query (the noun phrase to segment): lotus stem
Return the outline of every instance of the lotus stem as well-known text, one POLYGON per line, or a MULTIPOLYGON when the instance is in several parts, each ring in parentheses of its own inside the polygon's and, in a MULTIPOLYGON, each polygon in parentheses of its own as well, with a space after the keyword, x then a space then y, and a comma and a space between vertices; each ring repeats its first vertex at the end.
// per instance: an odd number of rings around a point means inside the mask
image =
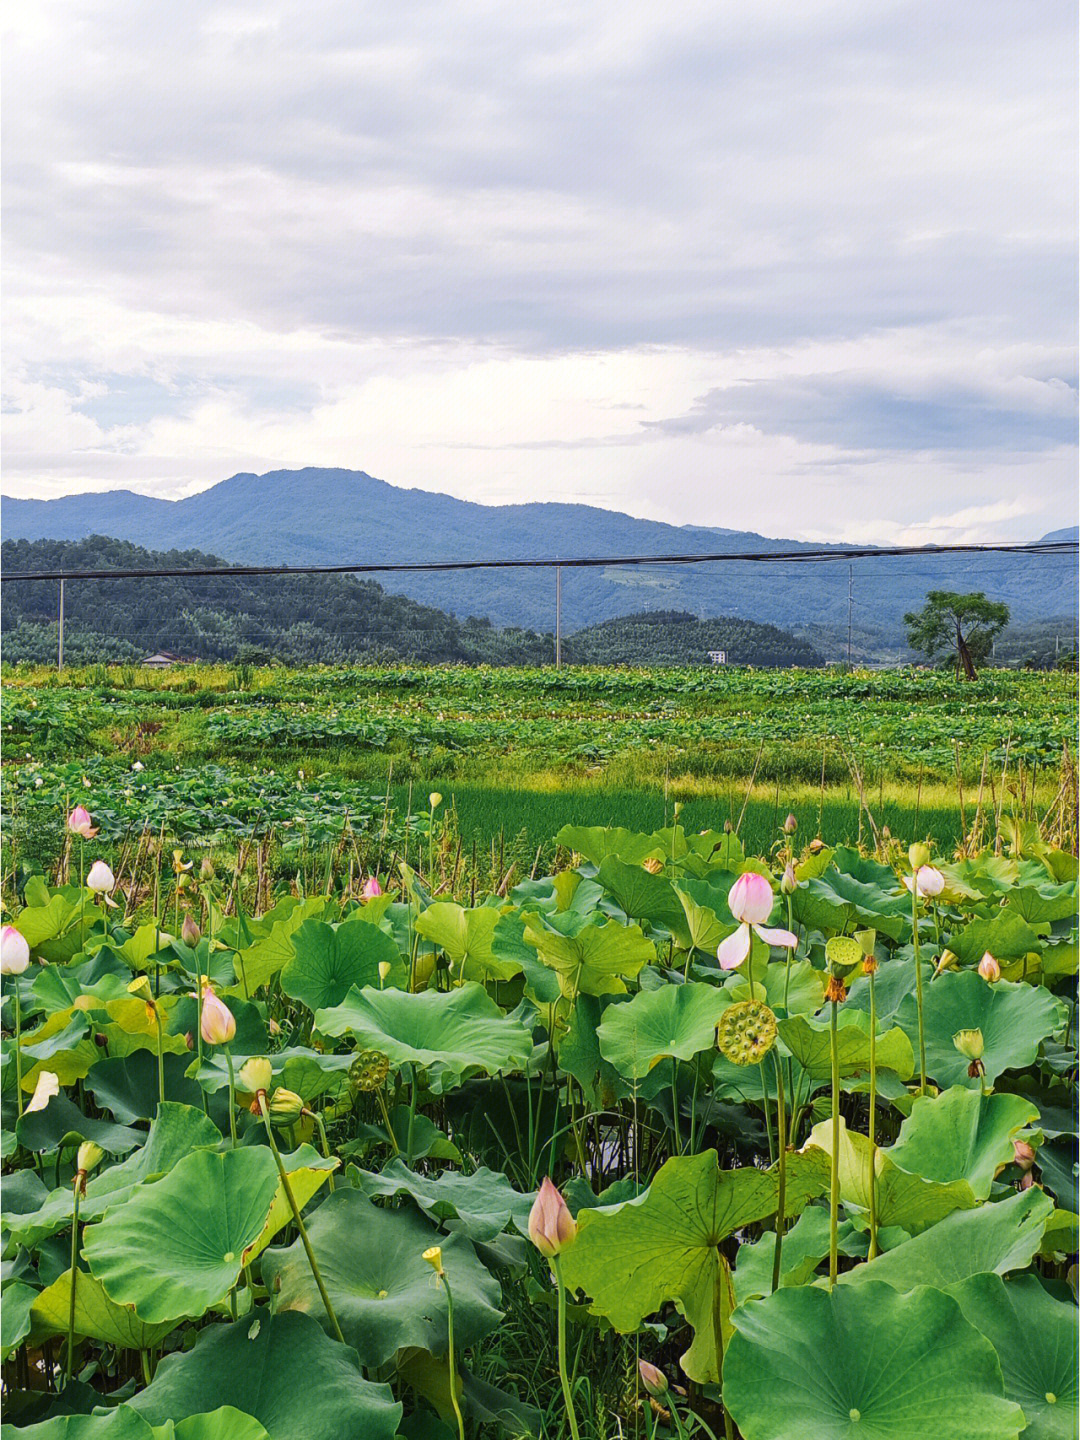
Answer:
POLYGON ((558 1360, 560 1381, 570 1429, 573 1440, 581 1440, 566 1364, 566 1294, 561 1275, 559 1254, 554 1254, 552 1258, 552 1266, 557 1288, 558 1320, 558 1360))
POLYGON ((448 1308, 448 1354, 450 1393, 458 1429, 459 1440, 465 1440, 464 1421, 457 1394, 454 1335, 454 1313, 452 1293, 448 1277, 444 1269, 439 1277, 446 1288, 448 1308))
POLYGON ((382 1091, 378 1089, 375 1093, 381 1112, 389 1140, 395 1155, 400 1154, 400 1148, 393 1130, 390 1117, 382 1091))
POLYGON ((869 1058, 870 1078, 868 1134, 870 1155, 869 1200, 870 1241, 867 1259, 874 1259, 878 1251, 878 1227, 876 1181, 876 1104, 877 1092, 876 1057, 876 1029, 877 1023, 875 985, 875 973, 872 969, 869 978, 870 1008, 870 1049, 869 1058))
POLYGON ((776 1292, 780 1285, 782 1247, 785 1221, 786 1199, 786 1131, 785 1098, 782 1063, 774 1046, 773 1054, 777 1085, 777 1136, 779 1156, 778 1195, 778 1205, 776 1223, 776 1237, 771 1291, 776 1292))
POLYGON ((279 1176, 295 1222, 316 1284, 336 1338, 339 1342, 344 1343, 344 1338, 327 1292, 287 1173, 274 1137, 265 1091, 259 1090, 257 1099, 272 1152, 277 1165, 279 1176))
POLYGON ((830 1223, 829 1278, 830 1289, 836 1285, 838 1271, 839 1158, 840 1131, 839 1092, 839 1069, 837 1027, 837 1002, 833 999, 830 1003, 830 1042, 832 1121, 832 1133, 830 1179, 830 1223))
POLYGON ((235 1113, 236 1108, 235 1101, 235 1081, 234 1066, 230 1046, 227 1044, 223 1046, 227 1062, 229 1087, 229 1120, 231 1143, 231 1149, 237 1148, 237 1137, 235 1113))
POLYGON ((79 1248, 79 1202, 83 1177, 80 1171, 75 1177, 73 1195, 73 1211, 71 1253, 71 1276, 66 1357, 65 1362, 65 1385, 71 1382, 73 1370, 76 1298, 76 1284, 79 1248))
POLYGON ((923 998, 918 920, 918 908, 917 885, 913 883, 912 892, 913 945, 916 977, 916 996, 918 1025, 920 1096, 925 1096, 927 1092, 927 1082, 923 998))
MULTIPOLYGON (((321 1148, 324 1156, 327 1160, 331 1159, 331 1154, 324 1122, 321 1116, 317 1112, 306 1108, 303 1113, 309 1115, 316 1125, 320 1138, 321 1148)), ((335 1190, 335 1180, 332 1172, 328 1178, 329 1189, 332 1194, 335 1190)))
POLYGON ((157 1035, 157 1056, 159 1103, 163 1104, 165 1099, 163 1051, 163 1032, 162 1021, 156 998, 152 1003, 157 1035))
POLYGON ((15 1033, 15 1050, 17 1089, 17 1114, 20 1119, 24 1110, 24 1098, 22 1084, 21 1027, 21 1016, 19 992, 18 985, 19 979, 18 975, 13 975, 12 982, 14 1009, 15 1033))

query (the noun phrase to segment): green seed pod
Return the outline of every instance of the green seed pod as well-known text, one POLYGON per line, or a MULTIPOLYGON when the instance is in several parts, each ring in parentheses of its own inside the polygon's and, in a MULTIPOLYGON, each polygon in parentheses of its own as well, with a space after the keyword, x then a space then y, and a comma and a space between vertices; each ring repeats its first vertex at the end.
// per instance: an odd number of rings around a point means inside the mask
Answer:
POLYGON ((826 960, 834 970, 846 970, 862 963, 865 957, 863 948, 858 939, 844 936, 834 936, 827 940, 825 948, 826 960))
POLYGON ((389 1071, 389 1058, 384 1054, 376 1050, 365 1050, 358 1053, 350 1066, 349 1073, 349 1081, 354 1091, 373 1092, 382 1088, 386 1081, 389 1071))
POLYGON ((295 1123, 300 1117, 304 1108, 304 1103, 301 1097, 294 1092, 283 1087, 279 1087, 274 1092, 267 1106, 273 1125, 286 1127, 295 1123))
POLYGON ((758 1000, 752 999, 731 1005, 723 1013, 717 1025, 717 1045, 722 1054, 736 1065, 749 1065, 759 1063, 775 1044, 777 1036, 776 1018, 769 1006, 758 1000))

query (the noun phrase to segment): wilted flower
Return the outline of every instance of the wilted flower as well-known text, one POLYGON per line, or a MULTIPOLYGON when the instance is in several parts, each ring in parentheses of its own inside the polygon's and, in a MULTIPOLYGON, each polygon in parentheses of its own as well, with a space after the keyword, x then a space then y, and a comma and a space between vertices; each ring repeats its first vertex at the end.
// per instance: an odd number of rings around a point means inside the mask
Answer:
POLYGON ((1036 1157, 1034 1148, 1026 1141, 1019 1139, 1013 1139, 1014 1163, 1026 1172, 1032 1168, 1036 1157))
POLYGON ((430 1264, 435 1271, 437 1275, 441 1277, 444 1273, 444 1268, 442 1262, 442 1252, 441 1247, 436 1245, 425 1250, 422 1255, 423 1260, 430 1264))
POLYGON ((993 983, 1001 979, 1001 970, 1000 963, 988 950, 983 956, 977 968, 980 975, 989 983, 993 983))
POLYGON ((809 843, 808 848, 811 854, 816 855, 821 853, 826 847, 825 842, 819 838, 814 838, 809 843))
POLYGON ((9 975, 20 975, 26 970, 30 962, 30 951, 28 943, 21 933, 12 925, 5 925, 0 933, 0 974, 9 975))
POLYGON ((204 1042, 210 1045, 229 1044, 236 1034, 236 1023, 230 1009, 210 990, 205 995, 202 1003, 201 1032, 204 1042))
POLYGON ((98 1145, 90 1141, 85 1141, 78 1147, 76 1162, 76 1170, 80 1175, 85 1176, 92 1172, 104 1157, 104 1152, 98 1145))
POLYGON ((92 864, 86 878, 86 886, 93 892, 99 894, 108 894, 115 886, 115 878, 108 864, 99 859, 92 864))
POLYGON ((252 1057, 245 1062, 238 1072, 237 1081, 238 1088, 247 1093, 256 1095, 261 1091, 266 1091, 272 1083, 273 1074, 270 1060, 264 1057, 252 1057))
POLYGON ((361 897, 365 899, 375 898, 383 893, 382 888, 377 878, 372 876, 366 882, 361 892, 361 897))
POLYGON ((183 851, 179 848, 172 850, 173 857, 172 866, 174 873, 178 876, 186 872, 190 872, 193 867, 193 861, 184 862, 183 857, 183 851))
POLYGON ((668 1393, 669 1383, 663 1372, 646 1360, 642 1359, 639 1363, 639 1374, 643 1385, 648 1394, 656 1399, 661 1399, 668 1393))
POLYGON ((911 875, 904 877, 904 884, 909 891, 914 891, 919 898, 933 898, 941 894, 945 886, 945 877, 940 871, 930 865, 922 865, 911 875))
POLYGON ((268 1107, 271 1120, 275 1125, 286 1126, 294 1124, 303 1113, 304 1103, 301 1097, 294 1092, 283 1087, 279 1087, 274 1092, 269 1102, 268 1107))
POLYGON ((797 938, 790 930, 767 928, 764 923, 770 915, 774 901, 771 884, 766 878, 752 871, 748 871, 739 876, 728 893, 728 906, 734 918, 740 923, 739 928, 721 942, 717 950, 718 963, 723 970, 733 970, 743 963, 751 950, 751 929, 767 944, 793 948, 797 946, 797 938))
POLYGON ((92 818, 87 810, 81 806, 76 806, 69 815, 66 822, 69 832, 83 839, 89 839, 95 837, 98 833, 98 829, 93 826, 92 818))
POLYGON ((550 1258, 556 1255, 576 1237, 577 1226, 561 1193, 549 1178, 545 1176, 531 1210, 528 1222, 529 1237, 544 1257, 550 1258))
POLYGON ((181 927, 181 939, 186 946, 193 949, 198 945, 201 938, 201 930, 191 915, 186 914, 181 927))
POLYGON ((54 1073, 43 1069, 39 1074, 32 1097, 25 1107, 24 1114, 32 1113, 46 1108, 50 1100, 60 1092, 60 1086, 58 1076, 54 1073))

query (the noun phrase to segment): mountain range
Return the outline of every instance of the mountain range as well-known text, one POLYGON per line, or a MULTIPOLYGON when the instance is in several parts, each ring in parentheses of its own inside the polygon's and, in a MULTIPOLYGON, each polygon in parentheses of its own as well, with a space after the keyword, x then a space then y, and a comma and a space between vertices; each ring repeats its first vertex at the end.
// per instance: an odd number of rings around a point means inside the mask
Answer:
MULTIPOLYGON (((76 539, 102 534, 160 551, 199 548, 235 562, 296 564, 406 562, 673 554, 826 548, 735 529, 671 525, 588 506, 550 502, 489 506, 429 491, 399 488, 360 471, 309 468, 256 475, 242 472, 186 499, 168 501, 126 491, 73 495, 51 500, 3 499, 0 519, 5 539, 76 539)), ((645 567, 611 566, 562 572, 562 620, 565 633, 633 612, 679 609, 699 617, 731 615, 811 633, 819 649, 837 651, 847 630, 849 563, 738 563, 645 567)), ((980 590, 1008 604, 1016 621, 1077 614, 1076 556, 1021 556, 1005 554, 861 558, 851 563, 852 618, 867 651, 895 652, 903 643, 903 614, 921 604, 928 589, 980 590)), ((554 625, 555 585, 550 570, 510 570, 379 575, 382 587, 460 616, 483 616, 494 623, 550 632, 554 625)), ((1076 526, 1045 538, 1075 539, 1076 526)))

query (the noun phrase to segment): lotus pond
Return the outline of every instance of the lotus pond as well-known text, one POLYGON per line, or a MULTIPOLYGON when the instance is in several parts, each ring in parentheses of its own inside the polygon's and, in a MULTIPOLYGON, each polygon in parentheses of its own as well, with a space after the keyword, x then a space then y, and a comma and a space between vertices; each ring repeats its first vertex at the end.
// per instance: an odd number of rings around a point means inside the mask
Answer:
POLYGON ((1077 857, 1035 820, 1003 817, 987 849, 970 840, 951 853, 874 833, 872 851, 778 824, 763 854, 749 854, 733 828, 563 826, 549 865, 466 867, 435 795, 406 829, 410 848, 360 852, 343 838, 321 865, 276 874, 245 844, 187 851, 150 829, 117 860, 92 816, 74 811, 63 856, 49 874, 16 873, 3 935, 3 1435, 81 1440, 378 1440, 469 1437, 708 1437, 719 1440, 1062 1440, 1077 1435, 1077 857))

